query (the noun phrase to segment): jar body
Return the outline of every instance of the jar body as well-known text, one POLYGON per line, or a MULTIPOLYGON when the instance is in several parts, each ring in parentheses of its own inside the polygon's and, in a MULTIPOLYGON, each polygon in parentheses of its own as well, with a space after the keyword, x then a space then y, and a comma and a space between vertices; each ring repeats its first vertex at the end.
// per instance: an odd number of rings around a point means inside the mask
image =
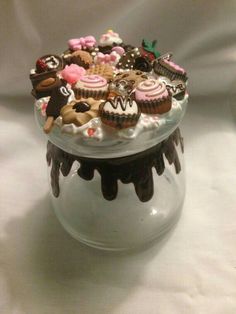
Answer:
POLYGON ((144 152, 133 156, 116 159, 101 160, 80 159, 75 156, 72 157, 56 147, 53 154, 48 154, 49 168, 49 175, 52 189, 51 198, 56 215, 63 226, 74 238, 90 246, 107 250, 122 250, 131 249, 145 244, 154 240, 170 229, 179 218, 185 194, 185 183, 183 149, 180 132, 176 138, 176 130, 167 140, 144 152))

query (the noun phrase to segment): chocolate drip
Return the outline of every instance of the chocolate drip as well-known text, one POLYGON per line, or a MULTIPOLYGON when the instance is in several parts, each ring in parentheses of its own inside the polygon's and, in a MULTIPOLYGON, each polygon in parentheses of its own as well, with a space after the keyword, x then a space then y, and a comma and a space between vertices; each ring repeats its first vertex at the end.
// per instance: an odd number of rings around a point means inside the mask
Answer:
POLYGON ((80 165, 77 171, 78 175, 83 179, 89 181, 93 179, 95 170, 97 170, 101 177, 101 189, 103 196, 106 200, 114 200, 118 193, 118 179, 124 184, 133 183, 137 195, 140 201, 144 202, 148 201, 152 198, 154 191, 154 187, 152 169, 154 167, 158 175, 162 175, 165 168, 164 156, 165 156, 169 164, 174 165, 177 175, 181 170, 181 166, 176 149, 176 146, 180 144, 181 150, 183 153, 183 138, 181 137, 180 130, 177 128, 167 139, 145 151, 129 156, 125 157, 106 159, 85 158, 70 154, 62 150, 48 141, 46 159, 47 157, 48 166, 51 166, 51 183, 53 195, 58 198, 60 192, 59 181, 60 171, 64 177, 68 175, 74 162, 78 161, 80 165))

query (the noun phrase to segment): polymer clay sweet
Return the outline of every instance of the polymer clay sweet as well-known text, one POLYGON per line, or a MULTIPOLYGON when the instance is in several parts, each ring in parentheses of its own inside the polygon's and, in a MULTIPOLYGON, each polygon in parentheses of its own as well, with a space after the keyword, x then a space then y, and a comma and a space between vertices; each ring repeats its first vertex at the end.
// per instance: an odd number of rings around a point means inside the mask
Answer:
POLYGON ((171 81, 176 80, 181 80, 185 82, 187 81, 187 74, 185 70, 181 67, 175 63, 171 60, 171 54, 165 54, 154 61, 153 65, 153 69, 156 74, 164 76, 169 78, 171 81))
POLYGON ((39 111, 45 120, 44 131, 48 133, 59 128, 62 133, 67 133, 74 137, 79 136, 86 139, 88 134, 91 139, 105 141, 111 138, 117 140, 134 139, 144 132, 161 128, 165 123, 164 113, 170 113, 176 120, 181 114, 181 104, 187 100, 187 78, 186 71, 172 61, 171 53, 161 54, 156 48, 157 40, 150 41, 144 38, 139 47, 124 42, 118 34, 112 30, 108 30, 97 39, 92 35, 70 39, 68 43, 68 49, 60 55, 54 54, 48 54, 36 59, 35 68, 30 71, 30 77, 33 87, 32 94, 36 99, 36 108, 41 108, 43 98, 43 109, 39 111), (95 132, 84 129, 88 123, 95 132), (113 131, 108 131, 107 126, 111 127, 113 131), (95 103, 100 109, 94 109, 95 103))
POLYGON ((168 112, 171 108, 172 100, 170 95, 164 83, 157 79, 147 79, 147 80, 140 82, 135 91, 135 98, 142 112, 152 114, 162 114, 168 112))
POLYGON ((60 113, 62 117, 63 123, 66 124, 74 123, 75 125, 80 126, 86 123, 92 119, 98 116, 99 104, 100 106, 101 101, 96 100, 92 98, 89 98, 85 99, 80 99, 79 101, 75 101, 75 100, 70 102, 62 108, 60 113))
POLYGON ((99 99, 106 98, 106 97, 108 93, 108 85, 107 80, 103 77, 99 75, 88 75, 88 74, 84 76, 74 85, 73 89, 77 98, 82 97, 86 98, 91 97, 95 99, 99 99))
POLYGON ((140 114, 140 110, 135 101, 132 97, 128 96, 117 96, 112 99, 110 99, 103 103, 100 107, 100 113, 102 122, 106 124, 111 127, 120 129, 134 126, 137 122, 139 118, 140 114))

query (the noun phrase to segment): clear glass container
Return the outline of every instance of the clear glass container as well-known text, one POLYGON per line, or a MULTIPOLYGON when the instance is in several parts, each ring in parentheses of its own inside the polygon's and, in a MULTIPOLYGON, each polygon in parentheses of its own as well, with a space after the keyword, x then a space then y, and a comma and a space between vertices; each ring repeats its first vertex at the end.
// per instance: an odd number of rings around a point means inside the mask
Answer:
MULTIPOLYGON (((172 117, 170 112, 161 117, 165 123, 159 122, 160 128, 148 130, 135 138, 126 140, 101 142, 84 142, 78 137, 62 133, 58 127, 54 127, 52 132, 48 135, 47 158, 52 204, 57 217, 63 226, 74 238, 87 245, 104 250, 124 250, 136 248, 157 239, 172 227, 177 221, 180 215, 185 193, 185 183, 183 149, 183 141, 178 126, 185 112, 187 104, 187 97, 181 102, 175 102, 182 108, 172 117)), ((35 106, 35 113, 38 124, 42 128, 45 120, 40 113, 37 106, 35 106)))

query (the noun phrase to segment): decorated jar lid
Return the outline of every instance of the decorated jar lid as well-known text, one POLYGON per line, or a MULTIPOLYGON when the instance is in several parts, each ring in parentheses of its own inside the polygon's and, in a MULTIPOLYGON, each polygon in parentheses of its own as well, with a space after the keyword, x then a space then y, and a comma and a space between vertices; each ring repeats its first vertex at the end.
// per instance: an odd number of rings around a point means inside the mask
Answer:
POLYGON ((184 115, 188 100, 186 71, 175 63, 170 53, 160 53, 156 48, 156 41, 143 40, 139 48, 123 42, 118 33, 110 29, 97 40, 91 35, 70 39, 67 50, 60 54, 48 54, 36 60, 35 68, 30 71, 30 77, 32 84, 32 94, 35 98, 35 110, 36 120, 51 142, 65 151, 82 157, 107 158, 127 156, 147 149, 160 142, 167 137, 176 129, 184 115))

